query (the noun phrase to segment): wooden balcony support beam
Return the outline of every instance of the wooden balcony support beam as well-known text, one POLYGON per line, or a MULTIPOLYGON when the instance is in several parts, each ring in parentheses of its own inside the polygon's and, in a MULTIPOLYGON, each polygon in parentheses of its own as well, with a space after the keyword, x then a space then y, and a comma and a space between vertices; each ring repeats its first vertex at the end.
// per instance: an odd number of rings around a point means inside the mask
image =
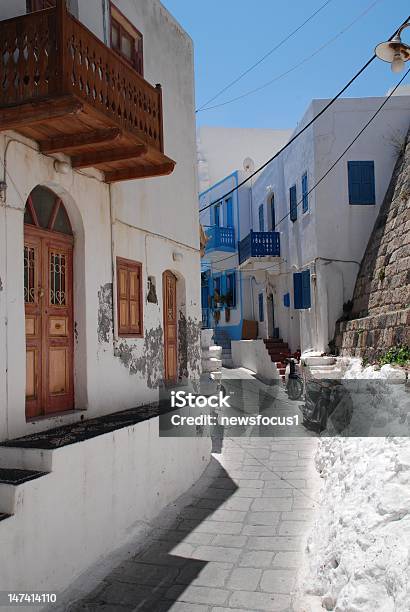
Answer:
POLYGON ((26 127, 50 120, 79 114, 83 108, 83 104, 77 100, 70 96, 65 96, 56 98, 33 102, 27 102, 11 107, 5 107, 0 110, 0 131, 5 130, 19 128, 22 124, 26 127))
POLYGON ((171 174, 175 166, 175 162, 171 161, 155 166, 141 166, 133 168, 129 168, 108 172, 105 173, 105 181, 108 183, 118 182, 120 181, 129 180, 162 176, 171 174))
POLYGON ((120 128, 111 128, 107 129, 97 130, 91 132, 71 135, 61 136, 44 140, 40 142, 40 151, 43 153, 54 153, 61 152, 63 153, 72 149, 76 149, 115 141, 120 137, 122 133, 120 128))
POLYGON ((148 152, 146 145, 141 145, 132 148, 128 148, 112 150, 107 150, 99 152, 88 153, 72 157, 72 167, 78 169, 78 168, 97 167, 109 163, 134 159, 136 159, 148 152))

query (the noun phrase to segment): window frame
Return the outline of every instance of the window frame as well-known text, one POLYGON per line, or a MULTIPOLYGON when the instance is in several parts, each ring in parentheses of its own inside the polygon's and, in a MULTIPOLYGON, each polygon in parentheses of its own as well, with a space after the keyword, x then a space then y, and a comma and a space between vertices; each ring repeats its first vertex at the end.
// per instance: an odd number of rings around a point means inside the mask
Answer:
POLYGON ((144 70, 143 35, 115 5, 110 1, 109 9, 110 11, 110 48, 120 57, 135 69, 138 74, 143 77, 144 75, 144 70), (128 58, 121 50, 121 45, 122 35, 124 35, 133 41, 133 55, 132 59, 128 58), (113 24, 115 23, 119 33, 118 43, 118 47, 113 46, 113 24))
POLYGON ((131 338, 144 338, 143 298, 143 288, 142 263, 140 262, 120 257, 116 257, 116 268, 117 298, 117 327, 118 337, 131 338), (129 276, 127 276, 127 286, 128 318, 128 326, 121 325, 120 314, 121 316, 120 305, 121 300, 120 291, 120 271, 125 269, 129 272, 138 271, 139 275, 139 286, 137 290, 139 302, 139 331, 133 331, 130 325, 130 307, 131 301, 129 295, 129 276))

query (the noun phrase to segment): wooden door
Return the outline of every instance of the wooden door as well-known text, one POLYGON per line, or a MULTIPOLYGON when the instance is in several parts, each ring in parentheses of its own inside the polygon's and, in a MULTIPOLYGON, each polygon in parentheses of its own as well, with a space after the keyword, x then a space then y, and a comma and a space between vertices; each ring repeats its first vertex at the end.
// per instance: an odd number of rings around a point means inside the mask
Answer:
MULTIPOLYGON (((26 417, 29 418, 74 409, 73 363, 73 236, 43 228, 42 221, 48 220, 48 209, 46 214, 37 207, 38 216, 30 196, 26 214, 24 256, 24 289, 26 340, 26 417)), ((50 207, 51 214, 48 225, 70 230, 62 203, 57 198, 54 205, 50 195, 50 207)), ((44 204, 44 198, 37 201, 44 204)))
POLYGON ((177 279, 169 270, 163 273, 163 297, 164 319, 164 378, 168 381, 175 381, 177 377, 177 319, 176 296, 176 285, 177 279))

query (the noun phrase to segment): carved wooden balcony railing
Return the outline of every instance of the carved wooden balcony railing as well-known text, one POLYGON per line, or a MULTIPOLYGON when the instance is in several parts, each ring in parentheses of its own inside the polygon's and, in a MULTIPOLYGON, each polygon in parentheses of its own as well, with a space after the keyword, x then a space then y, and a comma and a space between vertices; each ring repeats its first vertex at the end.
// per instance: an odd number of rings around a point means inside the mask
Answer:
POLYGON ((28 14, 0 22, 0 130, 12 129, 39 142, 40 150, 45 153, 62 152, 69 156, 74 168, 94 167, 104 172, 107 182, 164 175, 172 172, 175 163, 164 154, 161 86, 153 87, 125 61, 109 48, 66 10, 65 0, 57 0, 57 7, 28 14))

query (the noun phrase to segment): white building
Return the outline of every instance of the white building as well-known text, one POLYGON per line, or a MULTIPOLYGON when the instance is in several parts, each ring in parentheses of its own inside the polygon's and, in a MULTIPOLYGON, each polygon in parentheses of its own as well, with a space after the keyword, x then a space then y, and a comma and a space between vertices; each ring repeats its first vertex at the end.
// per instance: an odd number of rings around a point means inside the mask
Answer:
POLYGON ((0 36, 3 51, 0 72, 0 352, 0 443, 31 434, 31 438, 0 448, 0 468, 22 468, 49 473, 19 486, 0 481, 0 590, 61 589, 94 560, 119 545, 137 522, 150 519, 194 482, 209 460, 209 440, 158 438, 158 417, 129 419, 127 426, 78 443, 42 446, 40 431, 156 402, 162 382, 198 377, 200 373, 200 273, 193 79, 193 51, 191 39, 158 0, 130 1, 71 0, 68 11, 63 0, 8 0, 0 5, 0 36))
POLYGON ((197 143, 199 186, 199 192, 202 193, 229 175, 237 170, 243 171, 245 160, 253 162, 254 167, 257 167, 269 158, 289 140, 292 130, 277 130, 257 128, 232 128, 208 126, 202 126, 197 129, 197 143))
MULTIPOLYGON (((336 102, 308 129, 253 180, 251 191, 245 184, 240 191, 241 202, 235 216, 232 230, 236 241, 230 253, 230 260, 209 241, 206 257, 215 276, 220 272, 215 268, 228 265, 230 275, 235 270, 239 280, 236 329, 233 335, 221 312, 219 327, 227 332, 231 340, 241 340, 244 319, 258 322, 258 338, 281 338, 291 351, 327 351, 334 334, 336 320, 343 314, 343 305, 351 300, 358 269, 390 180, 400 145, 405 140, 410 118, 410 96, 401 95, 392 97, 372 123, 330 173, 321 181, 328 170, 382 103, 384 98, 343 99, 336 102), (310 193, 313 186, 320 181, 319 185, 310 193)), ((326 104, 328 100, 314 100, 308 108, 295 133, 310 121, 326 104)), ((218 207, 219 186, 210 190, 212 201, 218 207)), ((215 213, 211 210, 208 219, 210 226, 215 225, 215 213)), ((215 231, 212 227, 207 231, 224 233, 223 227, 215 231)), ((203 194, 200 198, 204 205, 207 196, 203 194)), ((226 225, 222 214, 221 226, 226 225)))

